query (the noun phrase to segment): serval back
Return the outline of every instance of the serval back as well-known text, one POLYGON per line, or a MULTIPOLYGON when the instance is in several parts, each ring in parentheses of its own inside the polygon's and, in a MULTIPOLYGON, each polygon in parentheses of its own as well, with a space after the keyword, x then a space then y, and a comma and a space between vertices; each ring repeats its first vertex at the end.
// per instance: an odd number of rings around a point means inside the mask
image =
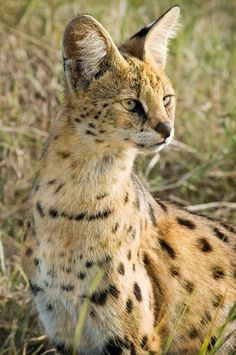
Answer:
MULTIPOLYGON (((146 26, 120 46, 116 47, 106 30, 91 15, 78 15, 67 25, 63 40, 63 60, 65 75, 65 100, 58 117, 53 126, 44 147, 39 171, 32 196, 32 216, 28 219, 24 252, 24 266, 41 321, 52 342, 61 354, 72 349, 75 329, 83 302, 89 300, 89 307, 77 350, 79 354, 91 355, 108 354, 161 354, 182 311, 182 320, 175 331, 169 354, 197 354, 214 319, 214 328, 223 322, 236 298, 236 266, 235 255, 236 249, 235 228, 219 222, 192 214, 168 202, 154 199, 144 187, 134 172, 133 163, 138 153, 158 152, 171 142, 174 134, 175 92, 164 71, 168 42, 175 34, 179 12, 179 7, 173 7, 159 19, 146 26), (96 290, 90 295, 90 288, 100 271, 104 275, 96 290)), ((234 349, 236 339, 231 337, 219 354, 225 354, 234 349)), ((230 332, 235 324, 231 323, 226 330, 230 332)))

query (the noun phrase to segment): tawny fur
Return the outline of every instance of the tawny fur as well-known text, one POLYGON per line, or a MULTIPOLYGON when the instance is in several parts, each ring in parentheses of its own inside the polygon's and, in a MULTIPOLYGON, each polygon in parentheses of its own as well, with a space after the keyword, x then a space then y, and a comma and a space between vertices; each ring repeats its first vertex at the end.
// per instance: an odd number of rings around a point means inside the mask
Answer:
MULTIPOLYGON (((133 163, 138 152, 148 152, 162 149, 173 138, 173 128, 163 140, 156 127, 159 122, 170 122, 173 126, 175 106, 174 91, 163 70, 167 47, 155 58, 158 47, 152 52, 155 42, 147 43, 163 36, 163 27, 158 35, 158 21, 154 26, 155 35, 146 36, 147 28, 121 46, 119 52, 102 26, 90 16, 79 16, 70 23, 65 31, 63 52, 65 65, 65 102, 46 142, 32 198, 32 215, 27 224, 24 252, 24 268, 28 276, 41 321, 47 334, 60 352, 64 353, 72 348, 75 329, 83 302, 87 297, 91 285, 101 269, 104 273, 102 281, 89 300, 89 308, 77 352, 84 355, 114 354, 161 354, 177 320, 184 313, 174 334, 169 354, 198 354, 205 337, 215 317, 214 328, 223 322, 236 298, 236 264, 235 259, 236 241, 235 228, 216 221, 192 214, 166 201, 156 201, 143 186, 133 171, 133 163), (124 106, 130 98, 139 101, 143 108, 142 113, 128 111, 124 106), (167 95, 171 96, 170 104, 165 107, 162 100, 167 95), (93 44, 86 49, 86 41, 93 44)), ((168 29, 161 45, 165 47, 175 25, 179 10, 175 7, 160 20, 168 29)), ((235 347, 235 338, 231 337, 219 354, 228 354, 235 347)), ((226 331, 231 331, 236 324, 230 324, 226 331)))

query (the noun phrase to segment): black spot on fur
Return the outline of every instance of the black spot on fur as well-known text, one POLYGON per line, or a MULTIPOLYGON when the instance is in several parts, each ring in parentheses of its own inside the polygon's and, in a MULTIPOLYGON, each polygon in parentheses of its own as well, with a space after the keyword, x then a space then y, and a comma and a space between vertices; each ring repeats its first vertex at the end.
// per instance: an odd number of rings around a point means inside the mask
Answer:
POLYGON ((71 355, 73 353, 73 349, 72 347, 68 347, 64 344, 66 343, 60 342, 55 344, 54 345, 55 349, 56 347, 57 353, 59 353, 61 355, 71 355))
POLYGON ((146 335, 144 336, 143 337, 140 345, 141 347, 141 348, 146 350, 146 346, 148 341, 148 337, 146 335))
POLYGON ((113 338, 109 340, 103 351, 103 354, 106 355, 121 355, 123 351, 122 349, 123 343, 120 339, 117 338, 113 339, 113 338))
POLYGON ((129 200, 129 195, 127 191, 125 195, 124 201, 125 205, 129 200))
POLYGON ((33 251, 31 247, 28 247, 26 250, 25 255, 27 256, 31 256, 33 253, 33 251))
POLYGON ((75 118, 74 121, 77 121, 75 122, 80 123, 81 121, 81 119, 79 118, 75 118))
POLYGON ((119 274, 124 275, 125 274, 125 270, 124 265, 123 263, 119 263, 117 270, 119 274))
POLYGON ((212 268, 212 275, 214 279, 223 279, 225 275, 225 273, 223 269, 219 266, 215 266, 213 267, 212 268))
POLYGON ((34 258, 33 261, 36 267, 37 266, 38 266, 40 262, 41 261, 37 258, 34 258))
POLYGON ((222 301, 223 297, 222 295, 217 295, 217 294, 213 296, 212 303, 214 307, 218 308, 222 301))
POLYGON ((59 151, 57 152, 58 156, 59 156, 63 159, 67 159, 70 155, 70 152, 65 152, 59 151))
POLYGON ((38 292, 44 292, 44 289, 36 284, 31 282, 30 280, 29 282, 30 288, 34 296, 36 296, 38 292))
POLYGON ((109 285, 109 291, 111 295, 115 298, 118 298, 120 293, 120 292, 115 285, 109 285))
POLYGON ((114 235, 117 231, 119 227, 119 223, 117 221, 112 229, 112 232, 114 235))
POLYGON ((88 268, 91 268, 93 266, 93 262, 91 261, 86 261, 85 265, 87 269, 88 268))
POLYGON ((104 194, 100 194, 95 197, 97 198, 95 199, 100 200, 108 196, 108 193, 102 193, 104 194))
POLYGON ((211 323, 212 317, 209 311, 205 311, 205 312, 202 318, 201 319, 200 323, 204 326, 208 324, 210 321, 211 323))
POLYGON ((58 211, 56 209, 52 208, 50 208, 49 211, 49 215, 53 218, 59 217, 58 216, 58 211))
POLYGON ((95 136, 97 135, 93 132, 89 130, 87 130, 86 129, 85 134, 93 136, 95 136))
POLYGON ((176 253, 174 249, 163 239, 158 239, 160 245, 162 249, 163 250, 173 259, 177 258, 176 257, 176 253))
POLYGON ((136 281, 134 284, 134 287, 133 291, 135 296, 137 300, 137 301, 141 302, 142 300, 142 295, 140 287, 136 281))
POLYGON ((194 289, 194 285, 191 281, 187 280, 184 280, 183 285, 184 289, 189 293, 192 293, 194 289))
POLYGON ((228 237, 217 228, 215 227, 213 230, 215 236, 221 240, 226 243, 228 243, 228 237))
POLYGON ((136 355, 137 354, 135 348, 134 344, 133 343, 132 341, 130 344, 130 355, 136 355))
POLYGON ((47 310, 49 311, 53 311, 54 308, 52 304, 48 303, 46 306, 47 310))
POLYGON ((128 250, 127 256, 128 260, 131 260, 131 250, 128 250))
POLYGON ((197 329, 193 327, 189 332, 189 335, 190 339, 196 339, 198 336, 199 335, 197 329))
POLYGON ((149 214, 151 221, 154 227, 155 226, 156 228, 157 224, 153 208, 151 204, 149 204, 149 214))
POLYGON ((236 233, 236 229, 234 227, 223 222, 220 222, 220 223, 222 226, 223 227, 228 231, 232 233, 236 233))
POLYGON ((86 277, 86 274, 82 272, 81 272, 77 274, 77 277, 82 280, 86 277))
POLYGON ((126 304, 126 309, 128 313, 131 313, 133 309, 133 301, 129 298, 128 297, 126 304))
POLYGON ((108 293, 108 292, 109 291, 105 290, 100 292, 98 291, 94 292, 90 299, 91 302, 95 304, 101 305, 101 306, 105 304, 107 299, 108 293))
POLYGON ((176 277, 180 275, 179 267, 172 265, 171 265, 169 269, 171 276, 176 277))
POLYGON ((209 342, 209 344, 207 350, 212 350, 213 349, 215 344, 217 340, 218 339, 214 336, 212 337, 211 338, 209 342))
POLYGON ((39 201, 37 201, 36 206, 36 208, 39 214, 43 219, 44 216, 44 212, 42 207, 39 201))
POLYGON ((195 224, 190 220, 189 219, 185 219, 178 217, 177 218, 177 222, 181 225, 187 227, 187 228, 192 230, 196 228, 195 224))
POLYGON ((212 252, 213 249, 211 245, 207 240, 206 238, 199 238, 198 241, 198 246, 202 252, 207 252, 205 253, 212 252))
POLYGON ((53 180, 48 181, 48 185, 53 185, 56 181, 56 179, 51 179, 53 180))
POLYGON ((96 128, 96 125, 93 123, 89 123, 89 125, 88 123, 89 127, 94 128, 96 128))
POLYGON ((64 291, 70 292, 74 290, 74 285, 70 284, 66 284, 68 285, 61 285, 61 289, 64 291))
POLYGON ((112 213, 112 211, 108 209, 106 210, 97 212, 96 214, 92 215, 88 215, 86 219, 89 221, 99 219, 108 218, 112 213))
POLYGON ((56 189, 55 189, 54 193, 58 193, 65 184, 66 183, 61 183, 61 185, 60 183, 56 189))

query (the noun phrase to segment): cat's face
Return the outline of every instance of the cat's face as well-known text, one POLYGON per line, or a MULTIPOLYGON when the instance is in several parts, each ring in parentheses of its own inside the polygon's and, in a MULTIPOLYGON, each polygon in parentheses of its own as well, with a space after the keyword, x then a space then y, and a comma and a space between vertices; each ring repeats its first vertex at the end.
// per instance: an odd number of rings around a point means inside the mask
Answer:
POLYGON ((104 29, 94 18, 86 15, 77 17, 67 26, 64 37, 64 48, 63 52, 65 65, 66 79, 66 99, 70 105, 71 118, 75 131, 90 145, 102 150, 131 147, 143 152, 157 151, 162 150, 172 140, 174 133, 175 95, 171 84, 164 72, 168 38, 173 35, 173 31, 179 12, 178 8, 174 7, 158 21, 147 26, 117 49, 104 29), (160 41, 155 48, 153 41, 160 41))

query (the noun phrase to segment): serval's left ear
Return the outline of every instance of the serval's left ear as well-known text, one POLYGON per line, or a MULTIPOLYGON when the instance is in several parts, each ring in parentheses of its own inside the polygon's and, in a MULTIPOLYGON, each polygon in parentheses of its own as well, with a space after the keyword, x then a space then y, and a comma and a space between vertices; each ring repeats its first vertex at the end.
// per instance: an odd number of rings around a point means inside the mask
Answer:
POLYGON ((178 6, 174 6, 165 13, 157 20, 147 25, 129 39, 120 47, 121 51, 124 51, 144 61, 152 62, 155 65, 164 69, 166 62, 168 47, 168 41, 175 36, 178 25, 178 21, 180 10, 178 6))

